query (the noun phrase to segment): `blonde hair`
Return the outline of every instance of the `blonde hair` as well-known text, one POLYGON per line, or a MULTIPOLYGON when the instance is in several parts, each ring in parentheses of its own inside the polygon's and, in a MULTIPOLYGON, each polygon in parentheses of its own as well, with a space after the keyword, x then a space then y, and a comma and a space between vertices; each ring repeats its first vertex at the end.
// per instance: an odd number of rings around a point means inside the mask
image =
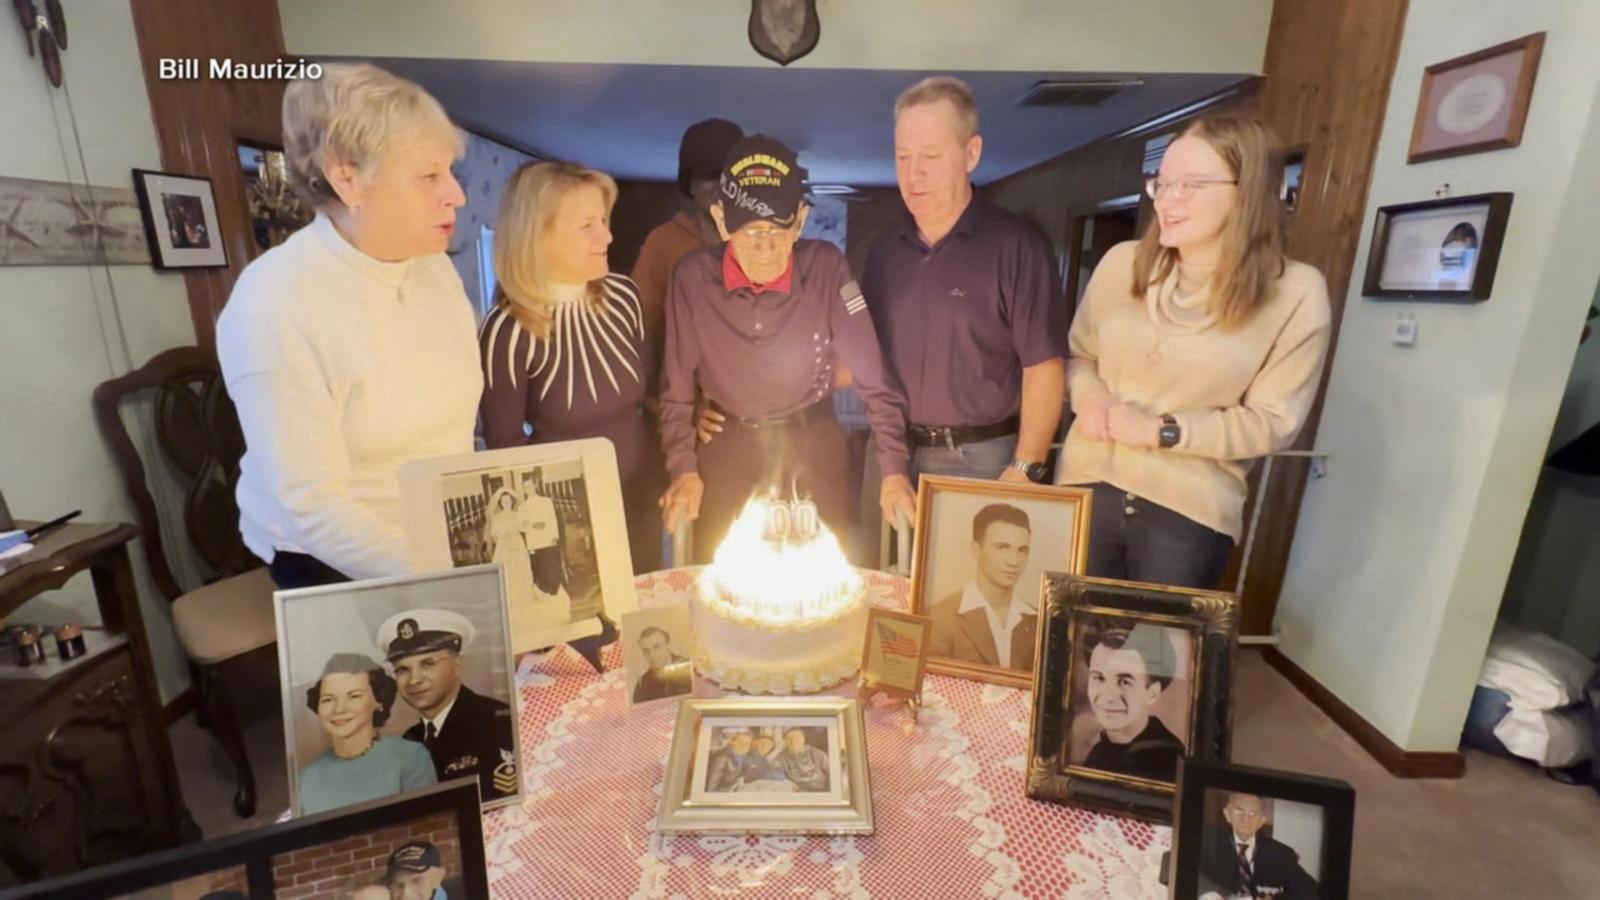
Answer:
POLYGON ((439 102, 418 85, 369 64, 340 64, 324 64, 321 78, 293 80, 286 86, 281 109, 286 161, 292 185, 309 206, 317 207, 342 202, 329 182, 323 166, 332 161, 348 162, 369 173, 398 139, 415 129, 433 129, 450 134, 457 159, 464 153, 464 141, 439 102))
MULTIPOLYGON (((523 164, 514 172, 503 193, 496 220, 493 250, 497 284, 495 302, 532 334, 541 337, 548 333, 551 319, 546 264, 540 246, 543 237, 553 223, 562 199, 580 187, 591 186, 600 189, 608 218, 617 197, 617 185, 609 175, 570 162, 546 161, 523 164)), ((601 302, 604 276, 587 284, 587 299, 598 307, 601 302)))
POLYGON ((894 114, 896 121, 903 111, 909 107, 934 103, 941 100, 949 101, 955 109, 961 133, 960 138, 964 144, 978 133, 979 120, 977 103, 969 85, 961 79, 949 76, 934 76, 923 79, 900 94, 894 105, 894 114))
MULTIPOLYGON (((1273 131, 1259 119, 1233 114, 1202 117, 1186 127, 1179 136, 1203 139, 1224 161, 1237 184, 1238 201, 1223 228, 1221 257, 1212 278, 1209 311, 1224 328, 1235 328, 1245 323, 1265 301, 1275 281, 1282 276, 1286 266, 1284 222, 1279 193, 1283 174, 1283 158, 1273 131)), ((1148 290, 1168 279, 1180 259, 1177 249, 1159 245, 1159 221, 1153 216, 1135 253, 1133 289, 1134 298, 1144 300, 1148 290)))

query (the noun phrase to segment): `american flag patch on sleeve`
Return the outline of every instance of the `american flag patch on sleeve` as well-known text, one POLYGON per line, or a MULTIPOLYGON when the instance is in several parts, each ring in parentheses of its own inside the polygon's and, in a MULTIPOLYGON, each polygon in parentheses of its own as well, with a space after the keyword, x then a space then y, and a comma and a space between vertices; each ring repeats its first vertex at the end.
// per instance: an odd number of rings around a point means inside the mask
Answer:
POLYGON ((866 309, 866 301, 862 291, 856 281, 852 280, 845 283, 840 290, 840 296, 844 302, 847 314, 854 315, 866 309))

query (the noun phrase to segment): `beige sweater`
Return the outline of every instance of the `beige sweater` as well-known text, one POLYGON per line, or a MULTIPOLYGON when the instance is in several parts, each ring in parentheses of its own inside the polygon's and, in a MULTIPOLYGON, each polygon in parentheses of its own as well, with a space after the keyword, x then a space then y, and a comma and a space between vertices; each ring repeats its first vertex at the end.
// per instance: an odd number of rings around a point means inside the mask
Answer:
POLYGON ((1173 415, 1181 428, 1181 441, 1172 449, 1144 449, 1089 439, 1075 421, 1061 454, 1056 481, 1062 484, 1105 482, 1240 539, 1248 469, 1252 460, 1290 447, 1312 405, 1328 346, 1331 320, 1325 280, 1317 269, 1291 260, 1267 301, 1243 327, 1229 330, 1217 325, 1205 311, 1205 292, 1179 302, 1174 298, 1175 274, 1140 302, 1132 299, 1134 241, 1113 247, 1095 269, 1071 328, 1067 387, 1074 408, 1102 391, 1159 415, 1173 415))

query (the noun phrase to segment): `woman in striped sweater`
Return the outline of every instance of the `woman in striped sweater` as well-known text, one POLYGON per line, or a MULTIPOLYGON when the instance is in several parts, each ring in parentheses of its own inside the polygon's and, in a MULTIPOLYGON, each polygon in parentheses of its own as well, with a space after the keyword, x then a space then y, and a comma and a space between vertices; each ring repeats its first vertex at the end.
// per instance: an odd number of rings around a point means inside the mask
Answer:
POLYGON ((569 162, 542 162, 525 165, 514 174, 501 201, 495 233, 496 303, 479 332, 485 382, 481 411, 484 436, 489 449, 593 437, 608 437, 616 448, 635 572, 659 569, 662 538, 655 501, 665 486, 664 468, 655 431, 642 403, 656 372, 634 282, 608 270, 609 220, 617 189, 611 177, 569 162))

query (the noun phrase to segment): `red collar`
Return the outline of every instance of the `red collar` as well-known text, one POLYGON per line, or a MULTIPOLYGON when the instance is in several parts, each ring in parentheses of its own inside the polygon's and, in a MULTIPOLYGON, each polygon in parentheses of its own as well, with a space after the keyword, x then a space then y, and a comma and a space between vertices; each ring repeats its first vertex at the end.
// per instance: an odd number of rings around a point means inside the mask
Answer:
POLYGON ((770 290, 785 293, 790 293, 792 286, 794 259, 792 251, 786 269, 778 279, 767 284, 757 285, 751 281, 738 264, 732 253, 731 245, 725 245, 722 266, 722 271, 725 289, 730 292, 749 287, 755 294, 770 290))

